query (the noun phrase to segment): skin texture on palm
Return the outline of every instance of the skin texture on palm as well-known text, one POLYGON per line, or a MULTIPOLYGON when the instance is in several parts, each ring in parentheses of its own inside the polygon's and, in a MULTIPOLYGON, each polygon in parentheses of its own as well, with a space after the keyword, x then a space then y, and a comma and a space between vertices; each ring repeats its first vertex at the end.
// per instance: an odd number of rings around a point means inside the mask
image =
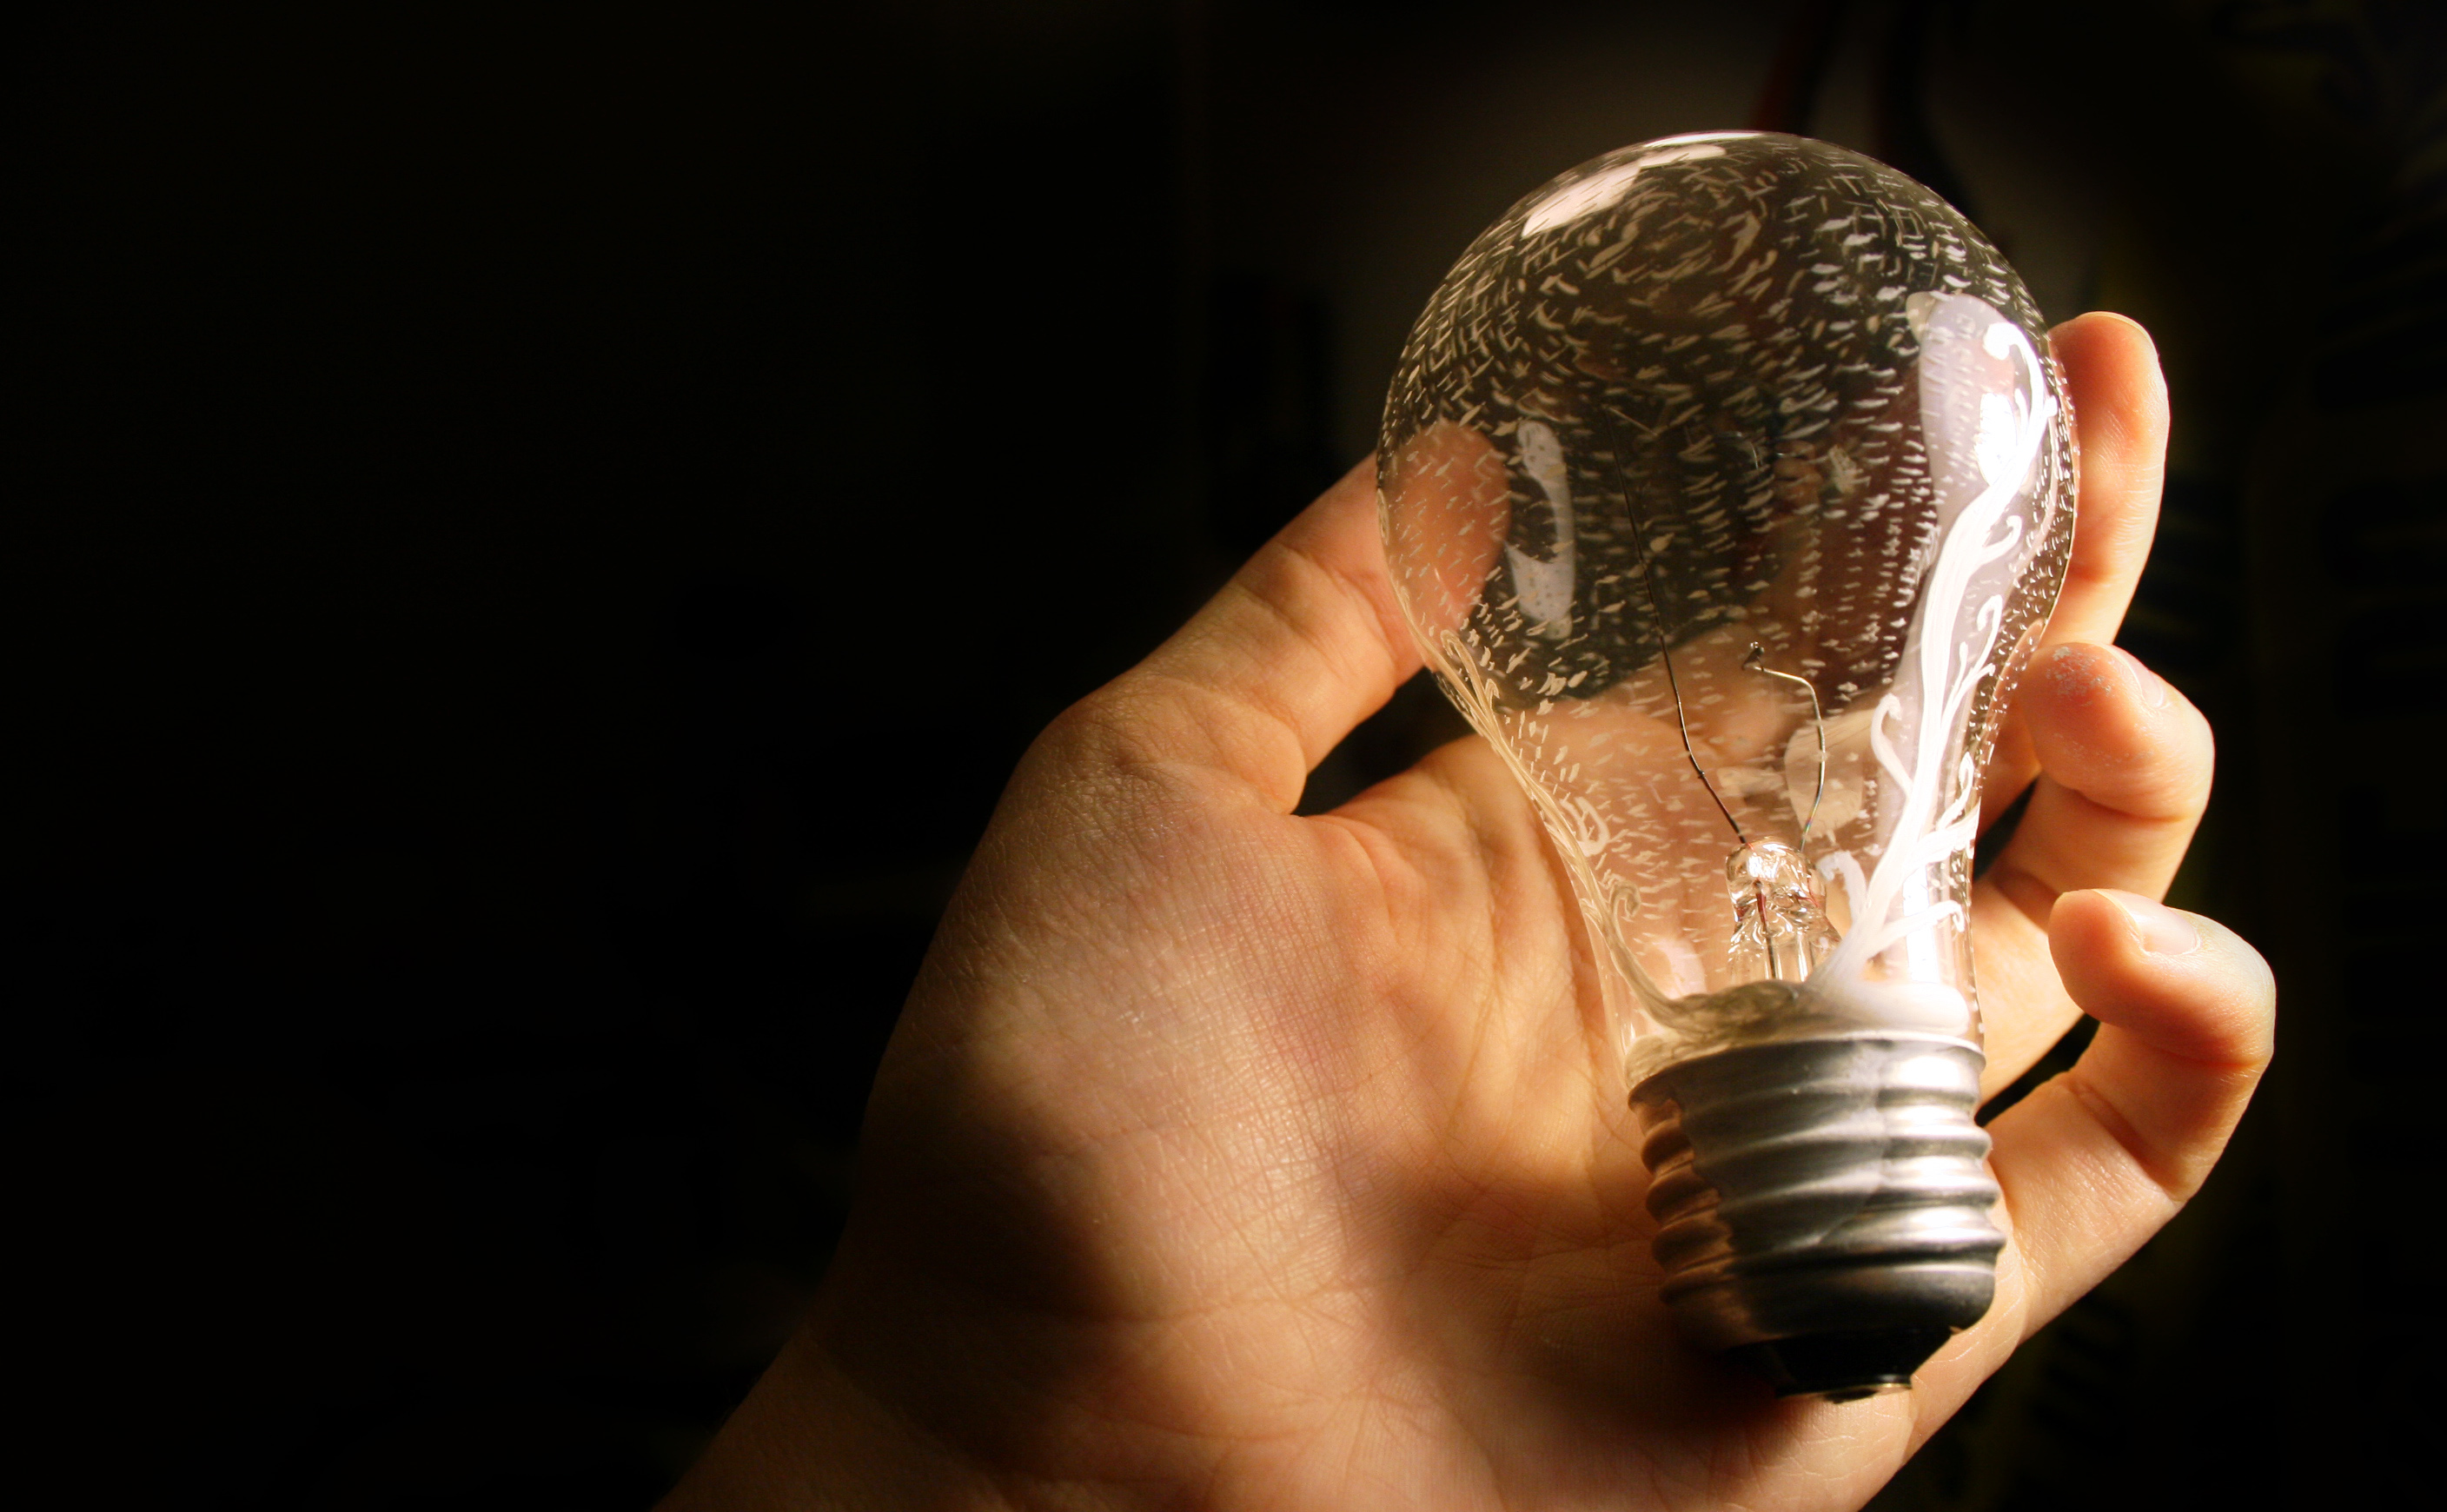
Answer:
POLYGON ((1844 1405, 1775 1401, 1759 1382, 1679 1342, 1659 1301, 1637 1143, 1581 918, 1527 802, 1483 741, 1461 740, 1324 817, 1293 815, 1307 771, 1418 667, 1386 584, 1367 469, 1345 478, 1149 660, 1059 719, 1025 758, 956 898, 884 1061, 862 1143, 861 1196, 810 1320, 670 1504, 673 1506, 1855 1507, 2020 1341, 2155 1232, 2213 1162, 2267 1055, 2272 992, 2259 957, 2223 929, 2156 906, 2208 794, 2207 725, 2161 682, 2108 648, 2147 551, 2166 421, 2153 355, 2137 327, 2095 315, 2058 331, 2086 460, 2075 563, 1992 769, 1991 811, 2036 780, 2021 829, 1980 887, 1973 916, 1995 1089, 2020 1073, 2087 1008, 2106 1024, 2081 1063, 1992 1125, 2008 1243, 1995 1308, 1923 1370, 1916 1390, 1844 1405))

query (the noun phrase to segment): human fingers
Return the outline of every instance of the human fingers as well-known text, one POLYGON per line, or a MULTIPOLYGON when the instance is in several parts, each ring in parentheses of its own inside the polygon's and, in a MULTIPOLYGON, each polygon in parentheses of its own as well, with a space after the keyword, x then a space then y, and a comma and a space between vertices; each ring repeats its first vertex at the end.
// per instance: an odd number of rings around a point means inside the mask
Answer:
MULTIPOLYGON (((2050 342, 2065 375, 2080 458, 2077 513, 2071 560, 2040 649, 2070 643, 2114 641, 2149 556, 2162 491, 2169 414, 2166 386, 2151 338, 2138 324, 2122 315, 2094 312, 2054 329, 2050 342)), ((2017 798, 2039 769, 2016 710, 2007 716, 1983 787, 1983 827, 2017 798)))
POLYGON ((1975 888, 1973 914, 1987 1021, 1990 1090, 2012 1082, 2070 1027, 2080 1012, 2049 959, 2048 921, 2058 896, 2082 889, 2115 888, 2157 898, 2173 878, 2208 800, 2214 763, 2214 740, 2207 721, 2183 696, 2124 651, 2073 643, 2037 654, 2020 690, 2025 728, 2042 771, 2017 833, 1975 888))
POLYGON ((2064 369, 2080 451, 2080 494, 2073 553, 2044 644, 2111 640, 2132 599, 2149 553, 2163 485, 2169 425, 2168 392, 2154 347, 2144 328, 2120 313, 2090 312, 2055 329, 2050 339, 2064 369))
POLYGON ((2116 890, 2085 890, 2057 899, 2049 934, 2054 960, 2074 998, 2102 1025, 2080 1060, 1994 1121, 1992 1164, 2010 1214, 2022 1271, 2021 1336, 2026 1336, 2121 1263, 2196 1191, 2225 1146, 2272 1053, 2276 986, 2267 964, 2246 941, 2214 921, 2116 890))
POLYGON ((1252 785, 1281 813, 1295 807, 1308 773, 1356 724, 1383 704, 1420 663, 1387 580, 1376 524, 1373 462, 1362 462, 1266 544, 1191 621, 1136 668, 1089 700, 1084 709, 1120 715, 1140 758, 1203 765, 1252 785))

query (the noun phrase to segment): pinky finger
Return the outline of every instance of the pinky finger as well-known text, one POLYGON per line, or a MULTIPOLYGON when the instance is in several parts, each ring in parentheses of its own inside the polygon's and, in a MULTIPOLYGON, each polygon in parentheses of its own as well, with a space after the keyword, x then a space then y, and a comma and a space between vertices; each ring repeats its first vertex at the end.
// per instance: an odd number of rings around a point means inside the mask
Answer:
POLYGON ((2026 1335, 2095 1285, 2161 1227, 2206 1179, 2245 1108, 2271 1053, 2275 1005, 2274 982, 2263 958, 2237 936, 2212 921, 2125 893, 2098 890, 2064 894, 2050 917, 2050 949, 2071 996, 2102 1026, 2081 1060, 1994 1122, 1993 1165, 2009 1210, 2024 1270, 2023 1326, 2026 1335))

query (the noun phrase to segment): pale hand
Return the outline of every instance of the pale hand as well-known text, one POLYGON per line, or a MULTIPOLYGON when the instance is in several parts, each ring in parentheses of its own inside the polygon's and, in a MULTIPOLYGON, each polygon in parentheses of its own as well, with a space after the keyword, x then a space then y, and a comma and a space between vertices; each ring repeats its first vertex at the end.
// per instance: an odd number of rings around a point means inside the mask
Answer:
POLYGON ((2157 504, 2167 407, 2148 337, 2119 317, 2088 316, 2058 331, 2085 459, 2074 559, 2047 645, 2033 662, 1989 779, 1990 815, 2037 779, 2021 827, 1977 890, 1974 933, 1994 1091, 2021 1073, 2086 1010, 2104 1025, 2080 1062, 1992 1124, 2006 1247, 1995 1307, 1923 1369, 1914 1390, 1841 1405, 1774 1399, 1762 1383, 1679 1342, 1657 1295, 1641 1171, 1580 917, 1521 792, 1483 741, 1463 739, 1324 817, 1294 816, 1306 773, 1419 666, 1385 580, 1367 468, 1330 490, 1149 660, 1063 716, 1024 759, 957 896, 886 1055, 862 1139, 860 1190, 839 1256, 806 1324, 669 1507, 1426 1508, 1839 1508, 1860 1506, 2019 1342, 2134 1252, 2199 1185, 2269 1055, 2274 989, 2258 955, 2220 925, 2158 906, 2209 794, 2212 741, 2201 715, 2111 642, 2147 554, 2157 504))

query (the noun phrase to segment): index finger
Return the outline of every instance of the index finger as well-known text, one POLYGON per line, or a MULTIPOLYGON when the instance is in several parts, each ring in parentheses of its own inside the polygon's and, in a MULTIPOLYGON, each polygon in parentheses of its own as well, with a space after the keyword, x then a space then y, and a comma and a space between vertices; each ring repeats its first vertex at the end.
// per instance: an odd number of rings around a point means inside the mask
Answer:
MULTIPOLYGON (((2119 314, 2092 312, 2053 330, 2052 348, 2064 371, 2080 456, 2077 511, 2072 554, 2058 602, 2039 649, 2077 643, 2112 644, 2134 596, 2153 538, 2162 490, 2169 423, 2168 393, 2153 342, 2138 323, 2119 314)), ((2038 774, 2039 762, 2020 716, 2009 709, 1983 783, 1982 828, 2010 805, 2038 774)))
POLYGON ((2042 644, 2111 643, 2130 605, 2150 552, 2163 486, 2169 425, 2168 393, 2153 344, 2143 327, 2120 313, 2091 312, 2056 328, 2050 336, 2070 389, 2080 453, 2079 501, 2073 552, 2057 608, 2042 644))

